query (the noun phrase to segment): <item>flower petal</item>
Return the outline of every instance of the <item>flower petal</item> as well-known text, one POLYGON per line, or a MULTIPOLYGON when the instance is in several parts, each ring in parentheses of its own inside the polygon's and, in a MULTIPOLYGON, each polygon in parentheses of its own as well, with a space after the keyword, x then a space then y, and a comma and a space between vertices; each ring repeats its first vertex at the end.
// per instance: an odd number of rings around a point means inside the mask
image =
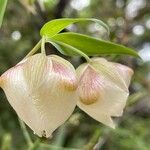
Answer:
POLYGON ((44 75, 48 72, 46 71, 50 71, 51 73, 52 67, 52 63, 49 59, 49 61, 47 64, 47 59, 46 55, 42 54, 37 54, 33 56, 28 58, 28 59, 23 67, 23 73, 25 80, 26 83, 28 87, 30 92, 32 93, 42 86, 46 80, 46 75, 44 75))
MULTIPOLYGON (((107 67, 106 71, 110 71, 107 73, 111 74, 109 75, 115 78, 117 75, 118 77, 118 78, 121 82, 121 79, 123 83, 124 82, 126 86, 127 89, 130 83, 131 78, 133 74, 134 73, 132 69, 127 66, 123 65, 118 63, 110 62, 103 58, 93 58, 93 61, 98 62, 100 62, 97 64, 100 64, 104 66, 106 69, 107 67)), ((98 68, 100 68, 99 66, 98 68)))
MULTIPOLYGON (((2 75, 3 82, 2 86, 10 103, 17 113, 20 118, 38 135, 47 137, 51 136, 52 132, 67 120, 73 111, 76 105, 77 95, 75 90, 70 91, 64 88, 59 88, 61 83, 61 78, 56 75, 52 68, 52 60, 47 57, 41 55, 40 53, 29 58, 23 63, 12 68, 2 75)), ((71 69, 68 65, 68 69, 72 70, 72 66, 71 69)), ((72 75, 76 78, 75 74, 72 75)))
POLYGON ((81 102, 87 105, 94 103, 99 99, 100 95, 101 84, 100 80, 101 82, 100 76, 89 66, 88 65, 86 69, 80 78, 79 83, 79 88, 78 88, 80 100, 83 101, 81 102))
POLYGON ((104 59, 102 59, 86 65, 85 64, 80 66, 77 70, 78 73, 80 77, 79 87, 78 88, 79 98, 82 95, 80 94, 84 92, 85 95, 89 95, 89 93, 93 93, 91 92, 92 87, 98 87, 99 89, 100 90, 96 89, 95 88, 93 92, 97 91, 99 91, 99 96, 98 100, 93 103, 89 105, 88 105, 81 100, 81 97, 80 100, 79 100, 77 105, 84 111, 92 117, 98 121, 111 127, 114 128, 115 126, 111 118, 113 116, 121 116, 127 100, 129 93, 127 87, 127 83, 124 87, 125 80, 124 82, 124 78, 120 78, 122 74, 118 71, 118 68, 109 62, 108 62, 104 59), (90 67, 86 67, 89 66, 91 67, 95 73, 95 76, 93 80, 95 80, 95 82, 91 82, 92 80, 92 76, 91 73, 86 70, 90 67), (87 78, 87 76, 91 77, 91 78, 88 82, 87 80, 86 86, 89 88, 85 88, 83 80, 84 76, 87 78), (83 70, 85 71, 83 73, 82 69, 83 70))
POLYGON ((134 73, 132 69, 124 65, 117 63, 113 63, 116 68, 117 69, 119 74, 121 75, 125 82, 127 86, 128 87, 130 83, 131 78, 133 74, 134 73))
POLYGON ((95 70, 96 67, 96 71, 101 72, 103 74, 105 74, 103 75, 109 79, 107 80, 110 80, 115 83, 115 85, 127 91, 128 91, 128 87, 125 82, 121 75, 118 71, 119 70, 115 68, 117 67, 113 64, 115 63, 110 62, 103 58, 93 58, 93 62, 92 65, 95 70))
POLYGON ((69 90, 73 90, 77 89, 77 77, 75 75, 76 73, 74 68, 71 63, 70 63, 64 59, 63 59, 60 57, 55 55, 51 55, 50 58, 52 61, 53 68, 53 72, 54 72, 56 77, 59 78, 60 78, 61 82, 61 84, 60 85, 65 88, 69 90))
POLYGON ((2 81, 3 83, 2 78, 2 77, 0 77, 0 88, 2 85, 2 81))

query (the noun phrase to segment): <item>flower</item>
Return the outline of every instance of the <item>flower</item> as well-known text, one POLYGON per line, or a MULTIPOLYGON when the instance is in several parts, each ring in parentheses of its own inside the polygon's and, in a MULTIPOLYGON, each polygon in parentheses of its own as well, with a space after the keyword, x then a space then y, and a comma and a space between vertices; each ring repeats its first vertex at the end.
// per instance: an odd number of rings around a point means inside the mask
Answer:
POLYGON ((49 137, 55 129, 66 121, 69 117, 73 111, 76 105, 77 101, 77 95, 76 91, 77 87, 77 79, 75 70, 73 66, 69 62, 58 56, 54 55, 47 56, 43 54, 37 54, 32 56, 25 59, 15 66, 4 73, 0 78, 0 85, 6 94, 8 100, 11 105, 17 113, 20 118, 39 136, 49 137))
POLYGON ((87 63, 83 64, 77 68, 77 73, 79 77, 78 93, 79 97, 77 104, 79 107, 81 109, 96 120, 104 124, 113 128, 115 127, 115 125, 111 117, 117 116, 115 117, 117 117, 122 115, 129 93, 128 88, 133 71, 128 67, 117 63, 109 62, 106 59, 102 58, 95 58, 89 63, 87 63))
POLYGON ((111 117, 117 116, 117 117, 122 115, 129 93, 128 89, 133 72, 129 67, 117 63, 109 62, 103 58, 94 58, 88 63, 80 65, 77 69, 78 81, 76 76, 76 72, 73 66, 69 62, 58 56, 54 55, 47 56, 44 54, 37 54, 27 58, 23 60, 15 66, 4 73, 0 78, 0 85, 3 89, 7 96, 8 100, 17 113, 20 118, 39 136, 50 137, 54 130, 66 121, 72 113, 76 105, 76 104, 84 111, 96 120, 113 128, 116 127, 111 117))

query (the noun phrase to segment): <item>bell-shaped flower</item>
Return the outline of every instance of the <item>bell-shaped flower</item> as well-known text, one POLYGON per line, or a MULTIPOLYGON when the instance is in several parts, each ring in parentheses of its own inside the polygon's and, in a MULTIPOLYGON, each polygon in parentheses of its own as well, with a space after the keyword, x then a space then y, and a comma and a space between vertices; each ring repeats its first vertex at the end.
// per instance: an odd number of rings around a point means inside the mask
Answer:
POLYGON ((81 109, 96 120, 104 124, 113 128, 115 127, 115 125, 111 117, 117 117, 122 115, 129 93, 128 88, 133 71, 129 67, 116 63, 108 62, 106 59, 102 58, 95 58, 89 63, 82 64, 78 69, 77 67, 77 73, 79 77, 79 85, 78 87, 79 101, 77 102, 80 109, 81 109))
POLYGON ((47 137, 51 136, 52 132, 58 127, 66 121, 72 113, 76 105, 77 101, 77 91, 76 93, 77 86, 77 82, 76 73, 74 67, 67 61, 58 56, 54 55, 47 56, 43 54, 37 54, 32 56, 25 59, 15 66, 4 73, 0 78, 0 85, 4 91, 7 97, 9 102, 14 109, 22 120, 38 135, 47 137))

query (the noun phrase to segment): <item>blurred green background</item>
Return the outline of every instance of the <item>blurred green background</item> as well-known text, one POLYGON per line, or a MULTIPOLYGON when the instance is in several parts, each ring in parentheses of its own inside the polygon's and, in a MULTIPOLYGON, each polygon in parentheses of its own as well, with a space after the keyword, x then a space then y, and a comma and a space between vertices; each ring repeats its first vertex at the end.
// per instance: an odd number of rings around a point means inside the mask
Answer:
MULTIPOLYGON (((27 129, 35 146, 33 149, 49 150, 51 149, 64 150, 61 147, 80 149, 94 150, 150 150, 150 4, 149 0, 70 0, 9 0, 4 18, 3 25, 0 31, 0 74, 1 74, 21 60, 32 48, 40 39, 39 31, 43 24, 52 19, 64 17, 91 17, 103 20, 103 21, 109 25, 111 32, 109 40, 106 35, 105 30, 94 23, 86 24, 75 24, 70 26, 62 32, 69 31, 78 32, 105 39, 131 47, 137 50, 144 61, 126 56, 103 56, 110 60, 122 63, 133 68, 135 73, 130 86, 130 96, 122 118, 115 118, 118 123, 117 129, 113 130, 97 122, 88 116, 83 112, 77 108, 69 120, 61 127, 54 132, 52 139, 40 139, 29 129, 27 129)), ((24 150, 28 149, 28 145, 19 124, 19 122, 16 114, 8 102, 3 91, 0 88, 0 150, 24 150)), ((78 57, 69 58, 65 56, 64 57, 73 63, 76 68, 83 60, 82 58, 78 57)), ((50 45, 46 45, 47 49, 47 54, 55 53, 62 56, 50 45)))

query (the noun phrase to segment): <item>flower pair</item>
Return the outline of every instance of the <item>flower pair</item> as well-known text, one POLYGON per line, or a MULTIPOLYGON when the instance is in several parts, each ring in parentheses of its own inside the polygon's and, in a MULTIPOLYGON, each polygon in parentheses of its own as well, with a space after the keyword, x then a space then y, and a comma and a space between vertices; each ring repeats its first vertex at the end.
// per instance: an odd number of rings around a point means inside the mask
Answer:
POLYGON ((74 67, 67 61, 60 57, 55 55, 51 55, 47 56, 43 54, 37 54, 27 58, 23 60, 15 66, 4 73, 0 78, 0 85, 6 94, 8 100, 18 115, 38 136, 42 136, 49 137, 53 131, 66 121, 72 113, 76 105, 76 104, 84 111, 98 121, 109 126, 114 128, 114 124, 111 118, 113 116, 121 116, 127 99, 129 94, 128 88, 133 71, 129 68, 123 65, 116 63, 109 62, 103 58, 95 58, 91 60, 91 62, 83 64, 75 71, 74 67))

